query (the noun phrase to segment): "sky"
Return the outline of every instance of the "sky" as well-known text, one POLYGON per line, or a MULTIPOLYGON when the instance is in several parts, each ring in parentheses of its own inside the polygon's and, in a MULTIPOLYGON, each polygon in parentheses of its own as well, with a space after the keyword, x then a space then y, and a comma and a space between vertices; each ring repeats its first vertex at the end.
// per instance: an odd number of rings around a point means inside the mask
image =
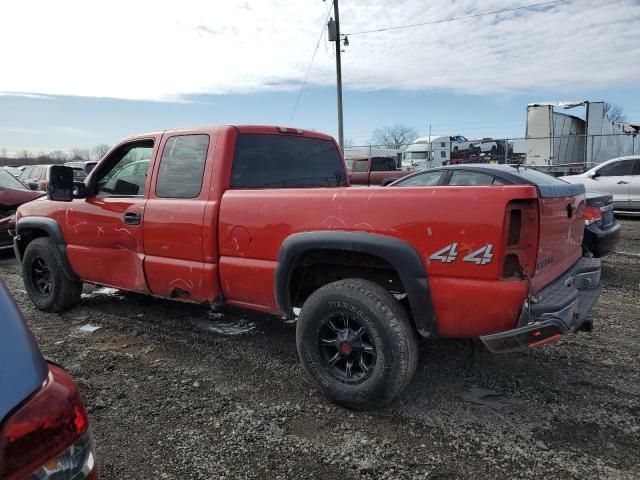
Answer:
MULTIPOLYGON (((0 149, 42 151, 111 144, 132 133, 195 125, 229 123, 260 123, 298 126, 337 135, 334 46, 322 32, 331 3, 315 0, 180 1, 137 1, 33 0, 3 3, 0 7, 0 45, 11 47, 0 50, 0 149), (320 43, 297 107, 296 103, 319 37, 320 43)), ((538 3, 542 0, 431 0, 340 0, 342 30, 350 40, 343 54, 345 137, 355 145, 366 144, 375 128, 400 123, 416 129, 421 135, 432 134, 460 134, 471 138, 524 136, 527 102, 568 100, 605 100, 622 105, 631 120, 640 121, 640 0, 567 0, 534 8, 415 27, 368 33, 359 32, 476 14, 538 3)))

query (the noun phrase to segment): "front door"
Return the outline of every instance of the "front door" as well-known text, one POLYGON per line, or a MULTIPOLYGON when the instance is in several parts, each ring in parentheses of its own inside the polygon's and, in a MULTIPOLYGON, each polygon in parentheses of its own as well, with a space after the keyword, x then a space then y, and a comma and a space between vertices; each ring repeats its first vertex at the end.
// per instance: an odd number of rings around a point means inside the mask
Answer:
POLYGON ((596 171, 597 173, 595 177, 587 179, 587 191, 594 191, 607 192, 612 194, 614 203, 615 209, 622 210, 629 208, 630 194, 630 189, 635 160, 620 160, 603 166, 596 171))
POLYGON ((640 210, 640 159, 634 159, 634 170, 631 181, 630 186, 630 203, 629 208, 635 210, 640 210))
POLYGON ((148 175, 156 155, 160 135, 124 143, 117 148, 94 169, 87 182, 89 192, 87 198, 74 200, 72 206, 67 209, 67 218, 65 226, 65 239, 67 243, 67 254, 73 270, 84 281, 142 292, 148 291, 143 269, 144 257, 142 227, 149 186, 148 175))

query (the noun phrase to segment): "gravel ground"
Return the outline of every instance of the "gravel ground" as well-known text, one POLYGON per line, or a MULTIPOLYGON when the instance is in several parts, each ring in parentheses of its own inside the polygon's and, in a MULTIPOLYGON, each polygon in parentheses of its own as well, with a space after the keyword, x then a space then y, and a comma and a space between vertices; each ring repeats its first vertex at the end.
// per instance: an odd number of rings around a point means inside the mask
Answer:
POLYGON ((170 302, 104 288, 86 286, 81 305, 61 315, 38 312, 27 300, 16 261, 6 256, 0 259, 0 274, 33 324, 32 328, 44 354, 70 371, 83 392, 97 444, 98 461, 103 479, 315 478, 347 478, 510 479, 514 478, 597 479, 640 478, 640 348, 638 328, 640 313, 640 220, 622 220, 623 233, 619 251, 634 255, 613 254, 604 261, 604 292, 594 311, 595 329, 525 353, 494 356, 472 342, 439 340, 422 343, 418 370, 414 381, 390 407, 374 412, 352 412, 333 405, 313 390, 298 362, 295 346, 295 325, 275 318, 243 311, 211 311, 203 307, 170 302), (79 330, 86 323, 101 327, 92 333, 79 330), (495 394, 481 399, 484 388, 495 394))

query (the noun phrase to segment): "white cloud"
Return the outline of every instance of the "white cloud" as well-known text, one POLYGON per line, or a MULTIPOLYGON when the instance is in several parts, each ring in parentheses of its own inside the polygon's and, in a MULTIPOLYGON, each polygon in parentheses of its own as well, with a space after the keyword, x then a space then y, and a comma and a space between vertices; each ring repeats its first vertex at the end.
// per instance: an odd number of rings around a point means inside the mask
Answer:
MULTIPOLYGON (((185 100, 189 95, 205 93, 246 93, 297 88, 304 76, 329 4, 319 0, 181 1, 132 1, 88 2, 84 0, 42 0, 26 2, 5 2, 0 8, 0 43, 3 47, 0 92, 30 92, 22 95, 71 95, 156 100, 185 100)), ((640 73, 640 4, 636 1, 569 0, 556 6, 388 32, 352 36, 342 61, 346 87, 356 89, 444 89, 473 94, 566 91, 582 88, 613 88, 637 83, 640 73)), ((468 0, 428 2, 421 0, 341 0, 342 30, 348 32, 433 20, 528 4, 534 0, 468 0)), ((335 80, 332 45, 322 42, 309 81, 313 85, 332 85, 335 80)))

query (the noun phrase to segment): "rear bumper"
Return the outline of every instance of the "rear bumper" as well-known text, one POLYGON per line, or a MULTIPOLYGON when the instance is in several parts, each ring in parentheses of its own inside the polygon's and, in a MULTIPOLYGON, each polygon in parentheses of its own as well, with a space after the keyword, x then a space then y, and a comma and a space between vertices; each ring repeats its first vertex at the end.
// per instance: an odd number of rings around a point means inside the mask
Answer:
POLYGON ((613 252, 620 238, 620 225, 616 220, 613 225, 606 229, 601 229, 595 222, 585 228, 583 243, 589 252, 592 252, 595 256, 600 257, 605 256, 613 252))
POLYGON ((592 325, 589 315, 601 292, 600 280, 601 270, 601 260, 596 258, 580 258, 567 272, 536 294, 529 298, 523 307, 517 327, 515 329, 479 337, 487 348, 494 353, 505 353, 537 346, 557 339, 563 335, 581 330, 591 331, 592 325))

